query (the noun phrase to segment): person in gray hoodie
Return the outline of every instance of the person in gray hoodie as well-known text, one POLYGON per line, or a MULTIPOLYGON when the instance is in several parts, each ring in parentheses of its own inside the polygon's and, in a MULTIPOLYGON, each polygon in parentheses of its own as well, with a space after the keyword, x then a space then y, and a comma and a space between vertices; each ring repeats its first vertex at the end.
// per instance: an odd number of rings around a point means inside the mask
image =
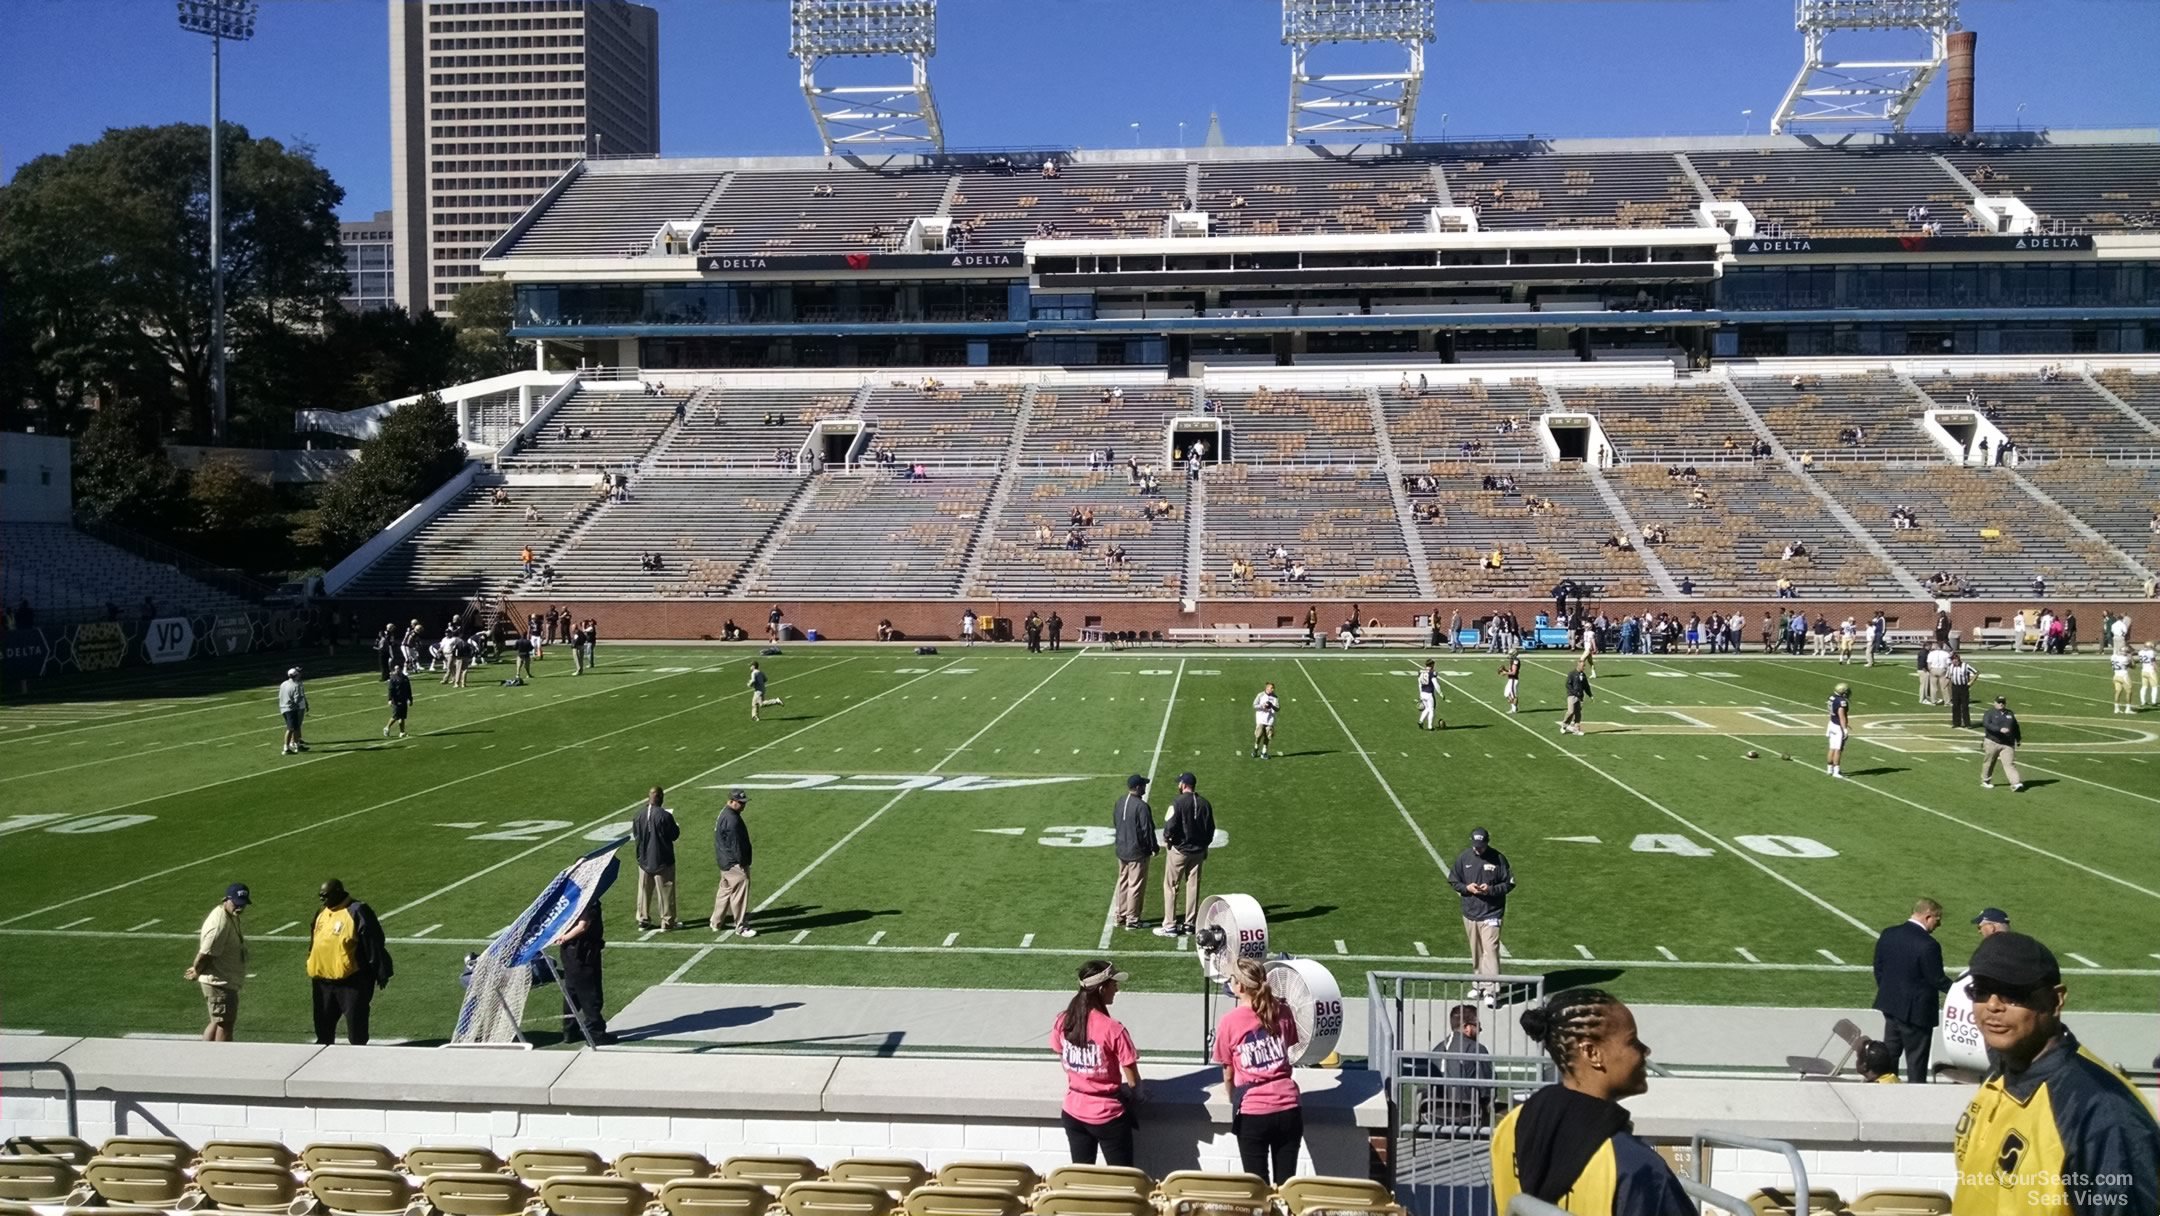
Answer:
POLYGON ((636 922, 641 931, 658 927, 664 930, 679 929, 675 882, 675 844, 681 832, 672 811, 665 806, 663 787, 655 786, 649 791, 648 802, 630 823, 639 874, 636 901, 636 922))
POLYGON ((1151 808, 1145 798, 1149 778, 1136 774, 1128 778, 1127 791, 1113 806, 1113 821, 1118 868, 1112 910, 1113 919, 1122 929, 1135 930, 1143 928, 1142 915, 1151 859, 1160 848, 1151 808))

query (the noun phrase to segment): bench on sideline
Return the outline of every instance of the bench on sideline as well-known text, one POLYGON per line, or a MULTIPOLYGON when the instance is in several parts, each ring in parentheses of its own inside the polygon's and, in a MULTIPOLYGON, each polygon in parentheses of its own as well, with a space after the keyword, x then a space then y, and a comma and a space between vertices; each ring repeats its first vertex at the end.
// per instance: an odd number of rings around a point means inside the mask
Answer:
MULTIPOLYGON (((1303 646, 1312 645, 1325 650, 1332 637, 1337 645, 1348 645, 1339 634, 1317 633, 1309 643, 1307 631, 1302 627, 1261 627, 1232 624, 1198 627, 1174 627, 1164 632, 1168 641, 1175 644, 1193 643, 1214 645, 1286 643, 1303 646)), ((1362 629, 1354 645, 1363 646, 1396 644, 1423 647, 1431 644, 1431 632, 1422 626, 1381 626, 1362 629)))

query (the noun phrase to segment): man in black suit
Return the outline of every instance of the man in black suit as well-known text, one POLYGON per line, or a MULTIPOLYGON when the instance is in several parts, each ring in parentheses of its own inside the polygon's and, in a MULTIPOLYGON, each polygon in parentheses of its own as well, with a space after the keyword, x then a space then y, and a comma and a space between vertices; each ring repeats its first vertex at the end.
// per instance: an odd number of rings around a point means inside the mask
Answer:
POLYGON ((1884 1014, 1886 1025, 1882 1041, 1905 1059, 1907 1083, 1927 1084, 1934 1029, 1939 1022, 1940 997, 1949 990, 1951 981, 1944 971, 1941 944, 1932 936, 1941 922, 1942 907, 1933 899, 1918 899, 1909 920, 1882 931, 1875 948, 1873 966, 1878 991, 1872 1008, 1884 1014))

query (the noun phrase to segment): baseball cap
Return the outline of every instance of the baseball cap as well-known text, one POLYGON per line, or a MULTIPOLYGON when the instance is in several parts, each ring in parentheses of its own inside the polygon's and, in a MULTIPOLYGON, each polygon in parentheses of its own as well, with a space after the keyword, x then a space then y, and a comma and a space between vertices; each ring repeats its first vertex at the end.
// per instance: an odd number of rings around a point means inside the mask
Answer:
POLYGON ((288 677, 298 677, 301 673, 301 669, 297 666, 288 669, 287 674, 288 677))
POLYGON ((1470 835, 1471 840, 1475 843, 1486 843, 1489 839, 1489 833, 1484 827, 1478 827, 1473 829, 1470 835))
POLYGON ((748 795, 744 789, 738 787, 731 790, 729 796, 729 801, 743 802, 747 802, 748 795))
POLYGON ((2007 705, 2007 698, 2003 695, 1999 695, 1994 698, 1994 703, 1998 705, 2007 705))
POLYGON ((1092 988, 1109 982, 1123 983, 1129 979, 1129 973, 1117 970, 1108 960, 1097 960, 1086 961, 1079 969, 1078 974, 1081 987, 1092 988))
POLYGON ((1196 775, 1189 771, 1179 774, 1178 783, 1197 788, 1197 779, 1196 775))
POLYGON ((1149 783, 1148 777, 1138 774, 1132 774, 1128 779, 1127 785, 1129 789, 1136 789, 1145 788, 1149 783))
POLYGON ((225 898, 233 902, 237 907, 244 908, 252 902, 249 889, 244 883, 231 883, 226 889, 225 898))
POLYGON ((1974 985, 2001 991, 2027 992, 2057 984, 2062 980, 2059 964, 2052 952, 2035 938, 2012 930, 1984 937, 1971 956, 1969 968, 1974 985))
POLYGON ((1986 907, 1979 914, 1972 918, 1971 923, 1975 925, 1990 923, 2008 925, 2010 920, 2003 910, 1993 907, 1986 907))

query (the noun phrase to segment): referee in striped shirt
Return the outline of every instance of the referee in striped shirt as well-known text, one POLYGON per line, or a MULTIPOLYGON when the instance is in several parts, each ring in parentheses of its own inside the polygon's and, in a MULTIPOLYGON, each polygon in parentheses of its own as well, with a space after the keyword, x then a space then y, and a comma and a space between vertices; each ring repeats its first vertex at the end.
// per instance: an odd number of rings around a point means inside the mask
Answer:
POLYGON ((1953 650, 1944 678, 1949 687, 1950 723, 1953 728, 1971 728, 1969 709, 1971 684, 1978 674, 1976 669, 1964 662, 1960 653, 1953 650))

